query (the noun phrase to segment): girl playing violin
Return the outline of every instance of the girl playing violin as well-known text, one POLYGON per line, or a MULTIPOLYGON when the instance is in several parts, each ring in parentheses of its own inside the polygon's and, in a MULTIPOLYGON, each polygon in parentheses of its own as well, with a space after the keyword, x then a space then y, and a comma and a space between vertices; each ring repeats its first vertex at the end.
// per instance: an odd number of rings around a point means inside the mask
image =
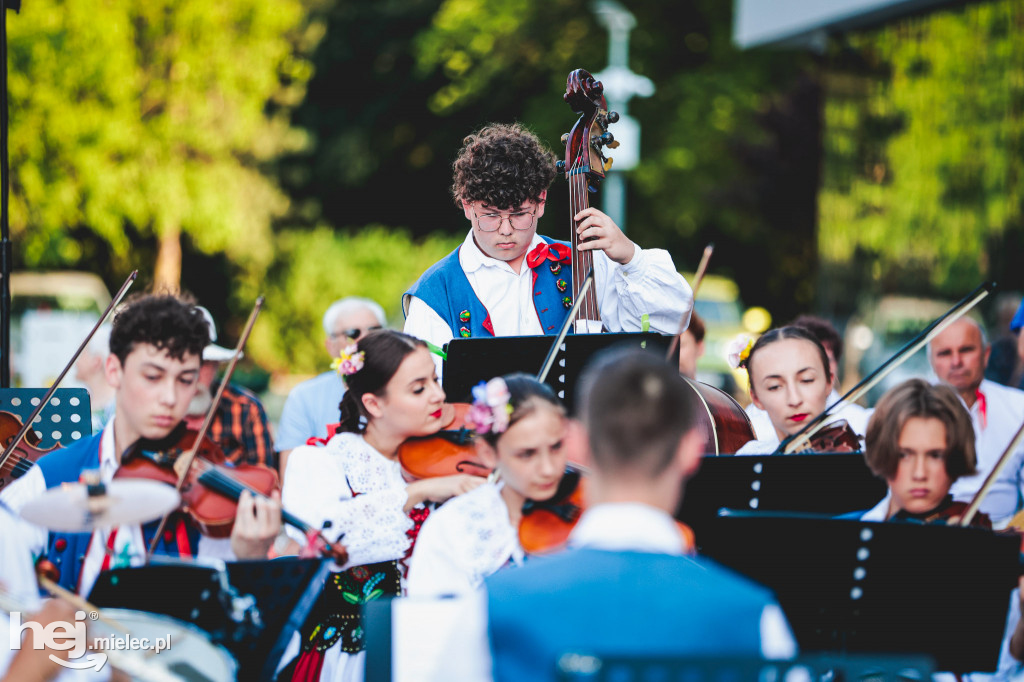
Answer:
MULTIPOLYGON (((424 341, 389 329, 370 333, 342 351, 336 365, 348 388, 341 404, 341 425, 338 432, 324 447, 302 446, 291 451, 283 493, 284 506, 315 528, 326 529, 329 536, 342 535, 350 560, 331 576, 301 635, 295 638, 282 660, 292 662, 279 680, 338 680, 363 679, 362 631, 359 616, 361 605, 380 596, 401 594, 404 580, 402 563, 410 551, 419 526, 428 513, 423 503, 444 501, 481 485, 485 479, 464 474, 405 482, 397 455, 399 446, 410 437, 434 434, 443 427, 445 395, 437 381, 434 364, 424 341)), ((307 540, 292 528, 289 532, 299 541, 307 540)))
MULTIPOLYGON (((974 432, 970 417, 952 389, 945 385, 933 385, 919 379, 911 379, 891 389, 879 401, 867 427, 865 456, 869 469, 888 484, 888 494, 878 505, 857 517, 867 521, 908 520, 949 522, 959 517, 966 505, 955 502, 949 494, 950 487, 959 477, 975 473, 976 456, 974 432)), ((978 514, 971 524, 991 528, 991 522, 982 514, 978 514)))
POLYGON ((775 432, 767 438, 750 441, 740 448, 736 454, 769 454, 776 450, 783 439, 798 432, 812 419, 825 410, 827 398, 831 390, 832 376, 826 351, 819 341, 808 331, 799 327, 787 326, 767 331, 746 351, 739 353, 739 366, 745 367, 749 375, 751 399, 756 407, 766 410, 775 432))
POLYGON ((550 387, 525 374, 514 374, 492 380, 475 391, 477 399, 467 418, 477 432, 476 451, 483 463, 493 469, 495 480, 449 502, 433 513, 423 525, 410 566, 408 588, 409 596, 436 596, 467 593, 479 587, 487 576, 509 564, 519 565, 525 556, 517 534, 526 500, 542 501, 550 499, 558 489, 567 461, 565 442, 568 426, 565 409, 550 387))

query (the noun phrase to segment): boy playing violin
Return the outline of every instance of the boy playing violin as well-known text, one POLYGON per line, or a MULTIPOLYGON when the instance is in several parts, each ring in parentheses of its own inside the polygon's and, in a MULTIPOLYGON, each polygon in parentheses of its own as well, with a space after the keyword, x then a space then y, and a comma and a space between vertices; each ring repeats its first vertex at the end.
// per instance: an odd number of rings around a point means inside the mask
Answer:
MULTIPOLYGON (((203 349, 209 342, 209 328, 201 312, 190 302, 171 295, 145 295, 133 299, 116 314, 110 336, 110 352, 105 365, 106 380, 115 389, 115 413, 103 431, 41 458, 25 475, 1 493, 0 500, 16 512, 47 489, 78 481, 83 471, 98 470, 102 483, 109 484, 120 466, 122 456, 140 440, 159 441, 168 437, 180 424, 196 391, 203 349)), ((86 533, 59 533, 32 526, 30 536, 33 554, 46 556, 60 571, 61 586, 87 595, 102 570, 142 563, 159 522, 142 525, 123 526, 86 533)), ((171 514, 154 552, 174 556, 206 556, 227 560, 264 558, 282 524, 278 494, 268 501, 242 493, 230 539, 201 537, 196 525, 179 511, 171 514)), ((0 557, 0 574, 5 574, 5 557, 0 557)))

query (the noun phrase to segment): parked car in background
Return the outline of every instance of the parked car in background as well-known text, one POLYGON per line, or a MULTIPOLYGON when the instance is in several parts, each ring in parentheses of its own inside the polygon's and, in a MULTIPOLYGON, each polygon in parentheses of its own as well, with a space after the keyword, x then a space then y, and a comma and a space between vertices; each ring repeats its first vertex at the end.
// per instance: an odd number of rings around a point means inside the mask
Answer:
MULTIPOLYGON (((11 277, 12 311, 10 325, 12 367, 12 386, 32 388, 50 386, 74 354, 111 300, 110 292, 100 277, 92 273, 73 271, 14 272, 11 277)), ((68 387, 76 386, 71 372, 61 386, 68 387)))
MULTIPOLYGON (((952 303, 943 300, 892 295, 883 297, 878 301, 864 306, 860 312, 850 320, 845 333, 844 388, 850 388, 893 356, 932 322, 950 309, 952 303)), ((933 378, 926 348, 922 348, 869 391, 865 399, 859 402, 865 406, 872 406, 890 388, 910 378, 933 378)))
MULTIPOLYGON (((763 307, 745 308, 740 297, 739 287, 732 279, 715 275, 706 275, 701 283, 695 302, 695 310, 704 322, 706 329, 704 354, 697 362, 697 379, 728 392, 745 404, 749 402, 746 375, 743 370, 734 370, 729 364, 727 358, 729 344, 740 334, 750 334, 756 336, 770 327, 772 317, 763 307)), ((694 273, 681 273, 688 282, 693 282, 694 273)))

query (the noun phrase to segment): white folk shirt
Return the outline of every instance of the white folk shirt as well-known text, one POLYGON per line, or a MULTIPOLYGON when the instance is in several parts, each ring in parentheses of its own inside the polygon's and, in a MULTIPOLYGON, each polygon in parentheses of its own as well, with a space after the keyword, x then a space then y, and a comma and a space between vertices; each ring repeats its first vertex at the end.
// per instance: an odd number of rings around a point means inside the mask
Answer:
MULTIPOLYGON (((969 410, 975 431, 975 442, 978 461, 976 475, 959 478, 951 488, 951 492, 955 500, 969 502, 980 488, 1017 431, 1024 422, 1024 392, 984 379, 978 389, 981 395, 969 410)), ((995 527, 1002 527, 1021 508, 1024 495, 1024 445, 1014 452, 981 505, 980 510, 990 517, 995 527)))
MULTIPOLYGON (((109 568, 144 565, 147 547, 143 539, 141 525, 121 525, 113 529, 99 529, 94 531, 80 572, 77 593, 85 597, 89 594, 102 569, 112 534, 114 544, 109 568)), ((0 494, 0 500, 17 514, 29 502, 47 491, 45 480, 40 467, 32 467, 28 472, 0 494)), ((110 484, 119 466, 114 444, 114 418, 111 418, 102 434, 100 442, 100 476, 103 484, 110 484)), ((219 539, 201 537, 197 551, 198 557, 232 561, 236 558, 231 550, 229 538, 219 539)), ((34 556, 43 555, 46 550, 48 535, 47 529, 27 523, 29 547, 34 556)), ((0 556, 0 570, 6 568, 4 558, 0 556)))
MULTIPOLYGON (((675 268, 671 257, 666 251, 658 249, 643 250, 636 244, 633 257, 625 266, 615 263, 602 251, 593 251, 594 277, 599 309, 604 325, 612 332, 638 332, 642 330, 642 316, 647 313, 650 331, 675 335, 683 318, 689 319, 693 304, 692 290, 675 268)), ((532 271, 523 260, 520 273, 516 273, 507 262, 490 258, 478 248, 470 231, 459 251, 459 261, 474 292, 489 313, 495 336, 542 335, 543 330, 534 305, 532 291, 532 271)), ((455 333, 443 319, 421 299, 414 297, 409 300, 404 332, 441 346, 455 337, 455 333)), ((527 252, 545 241, 535 234, 527 252)), ((435 358, 439 378, 442 371, 441 358, 435 358)))
MULTIPOLYGON (((332 570, 341 570, 356 566, 402 559, 412 542, 407 532, 413 528, 413 522, 404 510, 408 498, 400 464, 387 458, 367 443, 360 434, 345 432, 334 436, 324 447, 300 446, 289 455, 282 493, 282 506, 314 528, 326 529, 325 534, 331 541, 344 532, 341 540, 348 552, 348 562, 342 566, 333 565, 332 570)), ((343 652, 340 641, 325 651, 320 680, 335 682, 361 682, 364 677, 365 651, 349 654, 343 652)), ((279 663, 279 670, 300 653, 301 637, 296 631, 279 663)), ((290 526, 285 529, 291 537, 303 544, 307 541, 302 532, 290 526)))
POLYGON ((420 530, 410 564, 407 582, 407 594, 411 597, 434 597, 469 594, 481 586, 485 578, 507 565, 521 565, 525 554, 518 540, 518 529, 513 527, 509 518, 509 511, 501 494, 501 484, 486 483, 471 491, 453 498, 431 513, 420 530))

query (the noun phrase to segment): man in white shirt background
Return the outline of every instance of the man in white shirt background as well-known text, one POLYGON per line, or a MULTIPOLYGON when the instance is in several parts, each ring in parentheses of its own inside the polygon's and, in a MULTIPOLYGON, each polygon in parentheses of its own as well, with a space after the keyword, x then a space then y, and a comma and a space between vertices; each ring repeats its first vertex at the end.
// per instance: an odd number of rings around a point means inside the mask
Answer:
MULTIPOLYGON (((937 377, 954 388, 970 413, 975 431, 978 474, 958 480, 950 490, 956 500, 969 501, 982 485, 1024 420, 1024 392, 983 379, 990 350, 982 327, 973 319, 963 317, 956 321, 932 340, 929 346, 929 360, 937 377)), ((1020 509, 1024 500, 1024 447, 1010 454, 1011 458, 982 504, 981 510, 989 515, 996 527, 1001 527, 1020 509)))
MULTIPOLYGON (((402 299, 407 321, 403 331, 440 346, 456 337, 535 335, 556 333, 572 301, 571 246, 537 235, 538 222, 545 213, 547 190, 555 176, 555 158, 534 134, 517 124, 492 124, 467 137, 454 165, 453 198, 472 226, 462 246, 426 271, 402 299)), ((675 334, 692 309, 692 293, 665 250, 644 250, 628 239, 610 217, 591 206, 575 215, 582 249, 593 251, 596 295, 601 318, 607 330, 638 332, 646 329, 675 334)))

